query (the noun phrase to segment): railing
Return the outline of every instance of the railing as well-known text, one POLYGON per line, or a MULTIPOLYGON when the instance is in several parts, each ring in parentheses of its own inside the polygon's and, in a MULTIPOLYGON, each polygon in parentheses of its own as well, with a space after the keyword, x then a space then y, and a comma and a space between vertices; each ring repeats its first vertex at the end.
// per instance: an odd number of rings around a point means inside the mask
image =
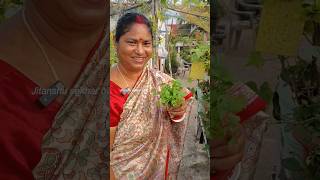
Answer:
MULTIPOLYGON (((196 90, 196 96, 198 101, 197 108, 197 112, 198 112, 196 117, 198 122, 197 129, 196 140, 200 142, 200 144, 204 144, 208 145, 208 142, 206 136, 203 120, 200 114, 202 114, 199 112, 205 112, 205 108, 204 107, 200 101, 202 99, 203 95, 202 91, 197 85, 196 90)), ((210 155, 209 150, 207 148, 208 156, 210 155)))

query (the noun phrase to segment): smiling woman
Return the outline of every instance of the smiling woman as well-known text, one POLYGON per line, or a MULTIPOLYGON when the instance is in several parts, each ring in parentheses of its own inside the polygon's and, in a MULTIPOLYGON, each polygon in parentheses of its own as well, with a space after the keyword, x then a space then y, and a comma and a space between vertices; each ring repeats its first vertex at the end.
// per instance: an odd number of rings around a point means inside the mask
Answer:
POLYGON ((118 63, 120 67, 121 68, 125 69, 128 71, 135 72, 139 72, 144 66, 151 57, 152 53, 152 37, 146 25, 136 23, 131 26, 130 31, 121 36, 117 43, 117 52, 118 56, 120 60, 123 60, 118 63))
POLYGON ((122 16, 117 23, 115 39, 115 45, 118 58, 118 63, 111 68, 110 81, 110 150, 111 148, 110 161, 111 168, 110 179, 176 179, 181 159, 186 123, 183 119, 189 116, 189 111, 192 94, 186 89, 184 89, 185 97, 180 107, 168 108, 158 106, 159 98, 156 94, 160 94, 160 86, 163 84, 170 84, 173 79, 169 76, 159 71, 154 70, 148 67, 147 63, 150 59, 153 53, 151 24, 147 18, 143 15, 135 13, 129 13, 122 16))

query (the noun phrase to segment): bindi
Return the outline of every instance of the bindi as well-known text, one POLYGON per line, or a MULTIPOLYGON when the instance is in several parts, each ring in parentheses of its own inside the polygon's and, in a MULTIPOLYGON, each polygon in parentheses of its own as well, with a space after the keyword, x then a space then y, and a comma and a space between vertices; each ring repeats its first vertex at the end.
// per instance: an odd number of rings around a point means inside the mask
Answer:
POLYGON ((139 16, 136 16, 135 22, 140 24, 144 24, 144 20, 142 16, 138 15, 139 16))

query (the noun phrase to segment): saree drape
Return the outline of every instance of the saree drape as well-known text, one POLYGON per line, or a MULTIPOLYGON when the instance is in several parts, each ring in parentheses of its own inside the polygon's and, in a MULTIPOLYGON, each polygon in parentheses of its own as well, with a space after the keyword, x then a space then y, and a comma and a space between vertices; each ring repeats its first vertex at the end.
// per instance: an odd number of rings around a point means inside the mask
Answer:
POLYGON ((33 173, 35 179, 107 179, 109 176, 109 157, 107 131, 108 124, 106 124, 107 114, 108 76, 109 69, 107 65, 107 44, 109 36, 105 35, 101 40, 99 45, 73 87, 69 92, 67 97, 59 111, 56 115, 52 126, 43 139, 41 150, 42 150, 42 157, 38 165, 34 168, 33 173))
MULTIPOLYGON (((176 123, 171 121, 167 115, 164 107, 160 106, 159 101, 159 96, 162 84, 172 81, 171 77, 159 71, 153 70, 146 67, 133 89, 123 107, 123 111, 120 117, 120 121, 117 127, 114 143, 110 155, 110 164, 114 172, 117 179, 176 179, 181 159, 186 128, 186 121, 176 123)), ((189 102, 186 116, 188 116, 188 109, 191 107, 189 102)), ((185 89, 187 93, 189 91, 185 89)))

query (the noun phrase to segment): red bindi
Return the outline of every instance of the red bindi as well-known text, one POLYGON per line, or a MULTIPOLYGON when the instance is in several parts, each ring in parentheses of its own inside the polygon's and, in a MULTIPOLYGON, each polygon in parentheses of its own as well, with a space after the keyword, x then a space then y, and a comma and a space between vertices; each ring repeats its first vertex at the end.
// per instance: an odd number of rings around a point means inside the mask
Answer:
POLYGON ((140 24, 144 24, 144 20, 142 16, 141 15, 137 15, 139 16, 136 16, 135 22, 140 24))

